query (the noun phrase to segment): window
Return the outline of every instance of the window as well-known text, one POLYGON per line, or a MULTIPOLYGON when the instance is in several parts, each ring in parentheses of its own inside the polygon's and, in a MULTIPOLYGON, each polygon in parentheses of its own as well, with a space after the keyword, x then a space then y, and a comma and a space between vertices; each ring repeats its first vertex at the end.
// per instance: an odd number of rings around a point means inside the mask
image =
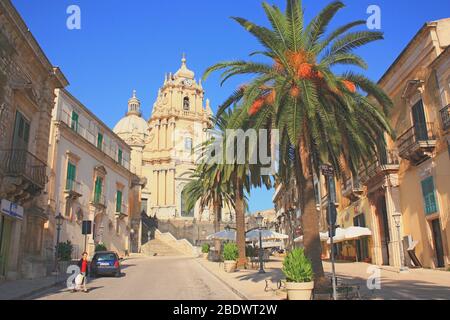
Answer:
POLYGON ((17 112, 16 115, 14 131, 13 144, 13 148, 22 149, 28 149, 29 136, 30 132, 30 124, 20 112, 17 112))
POLYGON ((185 97, 183 100, 183 108, 185 111, 189 111, 190 107, 190 101, 188 97, 185 97))
POLYGON ((145 198, 141 199, 141 213, 144 212, 147 214, 147 211, 148 199, 143 199, 145 198))
POLYGON ((123 163, 122 164, 123 157, 123 153, 122 149, 118 149, 118 162, 121 166, 123 163))
POLYGON ((99 204, 101 203, 102 193, 103 178, 101 177, 97 177, 95 182, 94 197, 94 203, 99 204))
POLYGON ((76 175, 76 167, 73 163, 69 162, 68 161, 67 171, 66 190, 73 190, 74 186, 74 183, 76 175))
POLYGON ((119 213, 123 213, 121 212, 122 210, 122 191, 118 190, 117 189, 116 198, 116 212, 119 213))
POLYGON ((71 122, 71 129, 75 131, 76 132, 78 132, 78 125, 79 115, 74 111, 72 111, 71 122))
POLYGON ((98 132, 97 141, 97 148, 101 150, 103 150, 103 134, 99 133, 98 132))
POLYGON ((193 151, 193 145, 192 138, 185 138, 185 150, 191 152, 193 151))
POLYGON ((422 185, 423 199, 424 197, 425 212, 427 215, 430 214, 435 213, 438 211, 436 199, 435 192, 433 177, 429 177, 424 180, 423 180, 421 184, 422 185))

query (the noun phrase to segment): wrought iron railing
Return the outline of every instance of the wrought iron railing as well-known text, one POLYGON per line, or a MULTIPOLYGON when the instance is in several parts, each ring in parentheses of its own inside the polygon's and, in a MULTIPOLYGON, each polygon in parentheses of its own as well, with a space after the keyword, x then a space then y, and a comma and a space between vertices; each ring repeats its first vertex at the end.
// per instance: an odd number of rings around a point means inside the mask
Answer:
POLYGON ((401 155, 406 152, 410 149, 416 144, 422 142, 427 142, 432 140, 436 140, 435 128, 434 123, 427 123, 420 125, 416 125, 406 130, 403 134, 398 137, 397 142, 399 153, 401 155))
POLYGON ((362 190, 362 185, 360 181, 359 177, 353 177, 345 180, 342 184, 342 192, 345 196, 346 195, 354 191, 361 190, 362 190))
POLYGON ((46 164, 31 153, 27 150, 23 149, 5 149, 0 151, 0 169, 5 175, 22 176, 26 178, 38 187, 43 188, 47 182, 46 169, 46 164))
POLYGON ((450 104, 440 110, 440 114, 443 128, 445 131, 450 129, 450 104))
POLYGON ((106 200, 104 195, 99 193, 94 193, 91 200, 91 203, 98 206, 106 206, 106 200))
POLYGON ((80 194, 82 194, 82 185, 78 181, 72 180, 67 180, 66 182, 65 191, 68 192, 74 192, 80 194))
POLYGON ((397 149, 389 149, 385 152, 381 153, 377 156, 376 156, 374 161, 370 163, 363 169, 359 172, 359 176, 362 182, 365 182, 376 175, 380 172, 393 166, 398 166, 400 163, 399 157, 397 149))

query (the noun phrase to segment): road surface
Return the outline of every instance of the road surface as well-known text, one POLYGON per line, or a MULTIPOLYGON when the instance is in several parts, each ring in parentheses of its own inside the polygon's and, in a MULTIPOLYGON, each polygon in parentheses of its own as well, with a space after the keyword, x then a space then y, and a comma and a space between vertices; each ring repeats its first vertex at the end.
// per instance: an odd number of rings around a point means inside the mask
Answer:
POLYGON ((64 287, 54 288, 31 297, 28 299, 47 300, 170 300, 236 300, 240 299, 228 287, 212 275, 191 257, 154 257, 134 256, 122 261, 122 276, 117 278, 113 277, 103 277, 92 279, 88 282, 89 293, 78 292, 74 293, 64 287))

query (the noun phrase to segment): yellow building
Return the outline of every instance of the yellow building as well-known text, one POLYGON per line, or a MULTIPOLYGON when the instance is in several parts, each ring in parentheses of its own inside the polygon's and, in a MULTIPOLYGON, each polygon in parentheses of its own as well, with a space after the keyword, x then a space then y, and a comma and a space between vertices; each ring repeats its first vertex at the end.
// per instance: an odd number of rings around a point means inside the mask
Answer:
MULTIPOLYGON (((450 19, 443 19, 425 24, 381 78, 379 84, 394 102, 394 108, 390 115, 390 121, 397 134, 397 138, 395 142, 388 139, 388 152, 379 156, 355 177, 341 181, 338 224, 344 227, 362 222, 372 230, 372 236, 368 241, 368 256, 374 264, 400 267, 402 262, 406 265, 412 265, 407 250, 415 245, 414 251, 421 265, 428 268, 448 267, 450 263, 450 207, 449 203, 450 189, 450 115, 449 111, 450 95, 450 19)), ((349 249, 349 255, 356 255, 354 244, 353 251, 349 249)))
MULTIPOLYGON (((194 152, 194 148, 204 142, 208 137, 206 130, 211 126, 210 118, 212 114, 209 100, 204 98, 204 92, 201 81, 196 81, 194 72, 188 69, 184 55, 180 69, 174 74, 166 74, 163 85, 159 90, 148 123, 142 117, 141 104, 134 93, 129 102, 127 115, 114 127, 114 131, 132 147, 131 161, 137 174, 147 179, 147 185, 142 194, 142 209, 150 216, 156 216, 159 221, 159 227, 164 229, 164 222, 170 221, 170 228, 161 231, 172 231, 175 238, 185 237, 192 242, 205 237, 212 232, 211 225, 210 208, 202 208, 196 207, 192 212, 187 212, 182 201, 182 193, 185 186, 190 180, 190 170, 195 168, 196 156, 194 152), (205 225, 203 231, 199 232, 192 224, 201 222, 205 225), (190 228, 192 232, 180 232, 176 230, 190 228)), ((225 205, 222 216, 224 221, 230 220, 231 210, 225 205)))

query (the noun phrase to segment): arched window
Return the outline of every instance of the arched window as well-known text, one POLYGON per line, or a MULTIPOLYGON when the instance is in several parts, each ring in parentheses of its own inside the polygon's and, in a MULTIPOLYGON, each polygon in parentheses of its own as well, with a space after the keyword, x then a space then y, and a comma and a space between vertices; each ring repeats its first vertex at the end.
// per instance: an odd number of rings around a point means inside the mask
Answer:
POLYGON ((184 188, 181 194, 181 216, 184 217, 194 217, 194 209, 193 209, 188 212, 186 209, 186 200, 187 195, 185 191, 185 189, 184 188))
POLYGON ((190 102, 189 97, 184 97, 183 102, 183 108, 185 111, 189 111, 190 109, 190 102))

